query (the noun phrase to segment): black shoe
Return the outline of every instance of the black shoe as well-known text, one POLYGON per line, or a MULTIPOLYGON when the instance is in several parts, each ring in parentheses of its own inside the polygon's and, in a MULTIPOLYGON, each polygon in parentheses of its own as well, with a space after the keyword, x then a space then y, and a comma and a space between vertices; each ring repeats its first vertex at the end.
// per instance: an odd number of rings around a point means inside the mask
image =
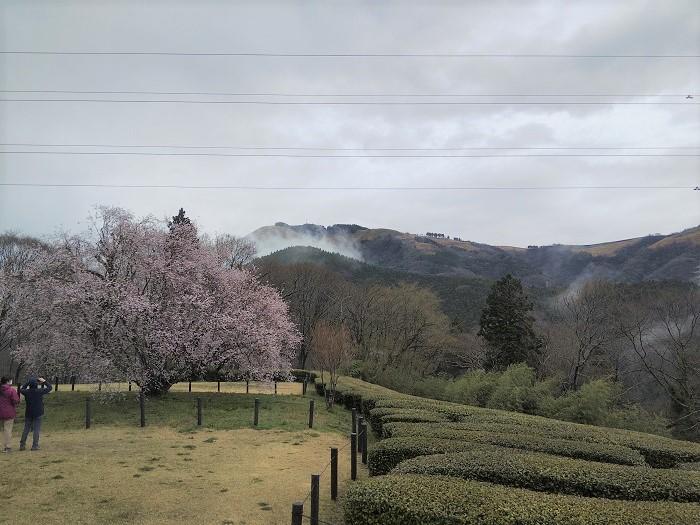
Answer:
POLYGON ((35 447, 33 447, 29 450, 34 451, 38 451, 41 449, 37 446, 35 447))
POLYGON ((20 444, 19 451, 24 451, 26 450, 25 445, 20 444))

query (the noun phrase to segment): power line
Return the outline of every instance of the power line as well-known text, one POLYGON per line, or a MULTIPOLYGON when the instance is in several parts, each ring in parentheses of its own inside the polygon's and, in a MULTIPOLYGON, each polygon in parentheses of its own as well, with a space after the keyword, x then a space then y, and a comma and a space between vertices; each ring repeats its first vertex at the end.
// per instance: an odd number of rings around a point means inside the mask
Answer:
POLYGON ((700 146, 542 146, 544 147, 529 146, 525 147, 513 146, 501 146, 497 147, 485 146, 459 147, 413 147, 409 148, 395 147, 385 148, 363 147, 356 147, 296 146, 292 147, 256 146, 231 146, 217 145, 213 146, 191 145, 167 145, 107 144, 56 144, 34 143, 0 143, 0 147, 57 147, 108 148, 197 149, 221 149, 243 151, 261 150, 266 151, 461 151, 484 150, 625 150, 677 150, 700 149, 700 146))
POLYGON ((261 57, 284 58, 444 58, 516 58, 539 59, 555 58, 578 59, 692 59, 700 58, 700 55, 670 54, 666 55, 650 54, 563 54, 541 53, 349 53, 290 53, 268 52, 168 52, 146 51, 59 51, 37 50, 14 50, 10 51, 0 51, 0 54, 11 55, 54 55, 77 56, 178 56, 201 57, 261 57))
POLYGON ((400 154, 347 155, 278 153, 228 153, 206 152, 155 152, 133 151, 58 151, 36 150, 12 150, 10 151, 0 151, 0 154, 19 154, 97 156, 170 156, 203 157, 280 158, 408 158, 412 159, 421 158, 523 158, 531 157, 544 158, 556 157, 560 158, 583 157, 681 157, 685 158, 700 157, 698 153, 667 154, 615 153, 593 154, 578 153, 562 154, 465 154, 442 155, 440 154, 428 155, 400 154))
POLYGON ((113 188, 136 189, 198 189, 272 191, 424 191, 537 191, 564 190, 694 190, 698 186, 636 186, 632 185, 616 186, 463 186, 455 187, 433 186, 420 187, 402 186, 387 186, 383 187, 371 186, 352 186, 348 187, 332 186, 250 186, 228 185, 171 185, 137 184, 133 185, 125 184, 71 183, 0 183, 0 187, 44 187, 67 188, 113 188))
POLYGON ((498 105, 608 105, 698 105, 698 102, 664 102, 660 101, 650 102, 602 101, 515 101, 395 101, 273 101, 249 100, 203 100, 181 99, 86 99, 82 98, 56 99, 33 99, 24 98, 22 99, 0 99, 0 102, 79 102, 145 104, 147 103, 186 104, 244 105, 326 105, 333 106, 378 105, 419 105, 442 106, 458 105, 463 106, 498 105))
POLYGON ((670 97, 674 98, 692 96, 699 96, 695 93, 661 94, 648 93, 644 94, 585 94, 575 93, 571 94, 553 93, 548 94, 516 93, 507 94, 501 93, 494 94, 484 93, 389 93, 337 93, 333 94, 325 93, 291 93, 269 92, 221 92, 199 91, 129 91, 115 90, 101 91, 79 90, 0 90, 0 93, 36 93, 59 94, 128 95, 175 96, 185 95, 190 96, 230 96, 234 97, 247 96, 272 97, 335 97, 339 98, 372 97, 380 98, 389 97, 434 98, 452 97, 456 98, 465 97, 501 98, 505 97, 520 98, 533 97, 550 98, 563 97, 598 98, 603 97, 618 98, 647 97, 651 98, 670 97))

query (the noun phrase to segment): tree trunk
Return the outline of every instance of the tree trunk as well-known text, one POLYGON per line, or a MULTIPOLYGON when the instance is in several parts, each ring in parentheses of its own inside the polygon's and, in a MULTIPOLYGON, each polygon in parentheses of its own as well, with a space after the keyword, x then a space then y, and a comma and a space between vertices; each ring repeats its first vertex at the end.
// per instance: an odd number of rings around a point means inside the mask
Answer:
POLYGON ((145 395, 157 397, 167 393, 172 385, 171 381, 163 377, 154 376, 149 378, 144 382, 137 383, 145 395))

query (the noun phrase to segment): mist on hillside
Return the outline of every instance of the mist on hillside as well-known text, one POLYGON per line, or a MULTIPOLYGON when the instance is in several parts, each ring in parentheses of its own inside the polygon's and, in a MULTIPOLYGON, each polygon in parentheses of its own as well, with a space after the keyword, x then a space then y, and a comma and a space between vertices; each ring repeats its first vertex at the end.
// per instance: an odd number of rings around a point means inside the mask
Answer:
POLYGON ((282 223, 278 223, 274 226, 261 228, 249 234, 246 238, 254 242, 257 248, 258 256, 264 256, 283 249, 295 246, 307 246, 317 248, 328 252, 335 253, 361 261, 365 261, 356 241, 352 238, 349 227, 345 229, 344 225, 338 225, 327 228, 322 226, 306 224, 307 225, 292 226, 282 223))

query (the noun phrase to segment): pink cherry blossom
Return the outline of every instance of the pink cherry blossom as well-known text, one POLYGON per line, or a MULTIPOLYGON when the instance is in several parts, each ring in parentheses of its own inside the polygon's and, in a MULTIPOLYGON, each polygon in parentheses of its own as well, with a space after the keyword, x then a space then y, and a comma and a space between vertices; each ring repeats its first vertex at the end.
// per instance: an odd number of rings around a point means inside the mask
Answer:
POLYGON ((91 235, 64 238, 11 283, 16 302, 14 325, 25 334, 24 343, 15 351, 31 371, 78 376, 93 381, 133 380, 148 393, 158 394, 166 391, 175 382, 209 371, 269 380, 274 374, 288 371, 300 336, 288 314, 288 308, 276 290, 259 282, 249 270, 226 267, 209 245, 200 242, 194 224, 173 224, 168 228, 151 218, 137 220, 126 211, 116 208, 101 208, 91 235))

